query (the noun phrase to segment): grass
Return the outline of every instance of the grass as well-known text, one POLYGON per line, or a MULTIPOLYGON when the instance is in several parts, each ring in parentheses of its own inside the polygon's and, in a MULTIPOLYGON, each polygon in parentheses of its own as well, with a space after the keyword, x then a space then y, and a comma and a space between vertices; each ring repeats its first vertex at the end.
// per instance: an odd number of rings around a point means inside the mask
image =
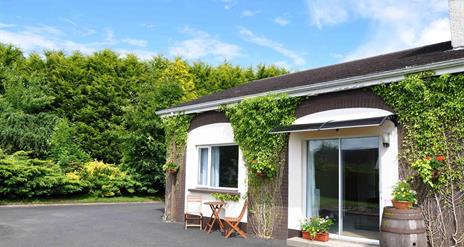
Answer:
POLYGON ((147 202, 162 201, 161 197, 157 196, 120 196, 103 198, 86 195, 82 196, 77 196, 61 198, 45 198, 11 199, 0 199, 0 205, 16 205, 39 204, 59 204, 88 203, 111 203, 134 202, 147 202))

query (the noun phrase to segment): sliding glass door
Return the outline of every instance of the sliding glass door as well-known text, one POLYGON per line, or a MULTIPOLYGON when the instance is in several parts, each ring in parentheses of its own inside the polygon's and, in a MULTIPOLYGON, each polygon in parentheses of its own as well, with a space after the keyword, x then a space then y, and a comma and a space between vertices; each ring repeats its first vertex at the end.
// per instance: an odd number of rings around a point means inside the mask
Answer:
POLYGON ((342 236, 378 239, 379 223, 379 159, 378 150, 379 142, 378 137, 364 137, 360 138, 353 138, 314 140, 308 141, 307 189, 307 216, 312 217, 316 216, 323 217, 327 216, 335 219, 335 223, 330 232, 342 236))

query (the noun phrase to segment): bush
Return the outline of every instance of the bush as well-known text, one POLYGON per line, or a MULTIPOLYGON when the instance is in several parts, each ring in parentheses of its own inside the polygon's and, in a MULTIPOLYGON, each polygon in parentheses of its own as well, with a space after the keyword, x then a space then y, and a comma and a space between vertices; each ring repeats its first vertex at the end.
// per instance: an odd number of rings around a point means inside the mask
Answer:
POLYGON ((59 166, 51 161, 45 160, 41 160, 29 157, 27 152, 21 151, 15 153, 11 155, 5 155, 0 150, 0 195, 5 198, 26 198, 46 196, 54 196, 70 194, 81 192, 84 188, 80 182, 70 179, 66 176, 63 175, 59 166))
POLYGON ((69 174, 68 172, 68 177, 74 177, 78 180, 82 179, 81 180, 89 186, 89 193, 96 196, 103 197, 109 197, 126 193, 134 193, 136 189, 141 185, 133 179, 132 176, 128 175, 127 173, 122 171, 116 166, 99 161, 93 161, 85 164, 83 169, 80 175, 76 174, 69 174), (76 176, 81 176, 77 179, 76 176))

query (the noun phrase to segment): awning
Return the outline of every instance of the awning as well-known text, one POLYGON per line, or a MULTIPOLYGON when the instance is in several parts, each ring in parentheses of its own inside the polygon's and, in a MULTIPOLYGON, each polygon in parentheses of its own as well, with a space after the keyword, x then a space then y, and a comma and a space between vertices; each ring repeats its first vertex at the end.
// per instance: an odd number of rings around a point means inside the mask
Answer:
POLYGON ((357 119, 341 121, 329 121, 317 123, 302 124, 298 124, 287 126, 282 126, 275 128, 270 132, 271 134, 280 133, 300 132, 309 131, 331 130, 333 129, 356 128, 363 127, 382 126, 386 120, 392 121, 397 126, 397 120, 396 115, 389 115, 387 116, 369 118, 357 119))

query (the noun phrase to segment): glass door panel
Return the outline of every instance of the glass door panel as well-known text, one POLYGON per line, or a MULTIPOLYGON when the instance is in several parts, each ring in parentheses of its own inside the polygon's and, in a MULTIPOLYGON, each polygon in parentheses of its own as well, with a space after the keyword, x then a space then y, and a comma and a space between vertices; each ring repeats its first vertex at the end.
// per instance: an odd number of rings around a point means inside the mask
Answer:
POLYGON ((335 223, 330 230, 331 233, 338 233, 339 199, 339 185, 338 181, 339 175, 339 139, 332 139, 328 140, 314 140, 308 142, 307 191, 307 217, 323 217, 327 216, 331 218, 335 219, 335 223))
POLYGON ((365 138, 353 138, 341 139, 341 156, 342 178, 343 191, 342 196, 342 236, 359 237, 373 239, 378 239, 379 229, 379 150, 378 152, 379 142, 378 137, 367 137, 365 138))

